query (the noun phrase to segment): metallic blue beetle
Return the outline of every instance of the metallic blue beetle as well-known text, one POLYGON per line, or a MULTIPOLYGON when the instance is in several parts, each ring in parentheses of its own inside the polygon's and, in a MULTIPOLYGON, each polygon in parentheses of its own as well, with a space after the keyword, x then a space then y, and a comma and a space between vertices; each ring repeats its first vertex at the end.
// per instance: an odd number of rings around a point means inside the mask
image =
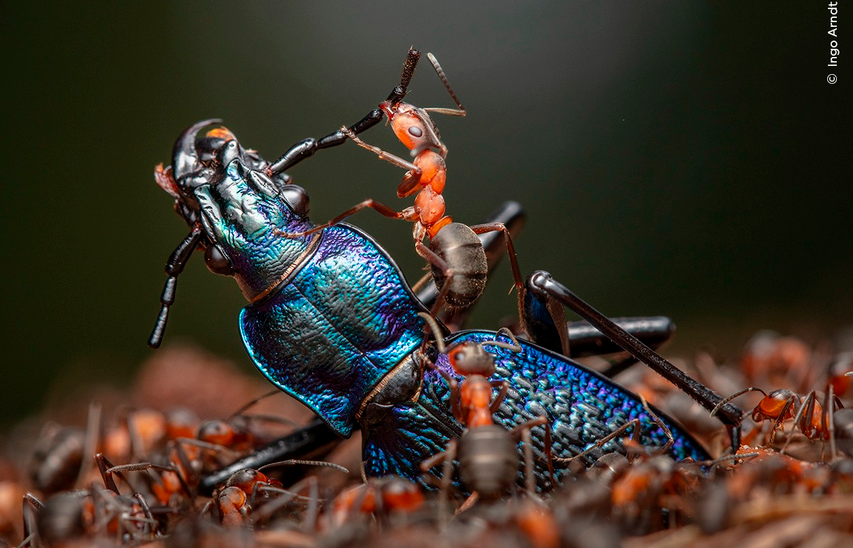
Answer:
MULTIPOLYGON (((347 438, 359 425, 363 432, 365 470, 368 476, 394 474, 417 479, 421 461, 445 449, 449 438, 460 435, 463 428, 452 416, 448 386, 437 371, 423 368, 427 354, 444 372, 454 374, 445 357, 429 346, 421 353, 425 321, 417 314, 425 310, 390 257, 367 233, 343 223, 300 238, 281 237, 280 233, 297 233, 309 230, 307 193, 274 170, 255 152, 246 150, 223 128, 206 137, 196 138, 201 128, 219 121, 207 120, 189 127, 174 144, 172 169, 157 168, 157 183, 176 198, 176 209, 190 225, 190 232, 166 265, 169 276, 162 298, 163 308, 150 343, 159 346, 178 275, 194 249, 202 246, 210 270, 233 276, 250 304, 240 314, 240 327, 245 347, 256 366, 271 382, 313 410, 337 434, 347 438)), ((554 456, 574 456, 630 420, 638 417, 643 426, 642 443, 650 447, 662 446, 668 440, 637 396, 560 354, 523 341, 521 353, 493 347, 498 378, 508 380, 511 388, 494 419, 508 428, 543 414, 551 421, 554 456)), ((679 426, 661 415, 675 438, 671 451, 675 458, 708 459, 706 451, 679 426)), ((533 430, 538 483, 543 489, 550 486, 543 451, 543 429, 533 430)), ((495 340, 497 333, 486 331, 462 331, 446 337, 447 343, 495 340)), ((621 447, 617 438, 586 458, 621 447)))

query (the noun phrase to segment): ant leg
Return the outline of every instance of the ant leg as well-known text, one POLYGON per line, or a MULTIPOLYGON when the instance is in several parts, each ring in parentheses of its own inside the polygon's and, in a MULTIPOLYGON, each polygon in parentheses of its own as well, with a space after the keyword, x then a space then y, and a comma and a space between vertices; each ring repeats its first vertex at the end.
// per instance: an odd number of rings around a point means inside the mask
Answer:
POLYGON ((523 445, 525 476, 525 487, 528 497, 533 498, 535 495, 535 481, 533 460, 531 434, 529 428, 526 428, 522 431, 521 436, 523 445))
POLYGON ((831 382, 829 382, 827 390, 827 395, 824 407, 826 421, 822 426, 827 433, 830 441, 830 449, 831 453, 830 462, 835 462, 837 453, 837 449, 835 435, 835 425, 834 421, 835 403, 834 388, 831 382))
MULTIPOLYGON (((318 150, 341 145, 348 139, 347 135, 343 131, 339 130, 319 139, 309 138, 296 143, 277 160, 267 168, 267 175, 271 177, 282 173, 308 157, 312 156, 318 150)), ((399 85, 394 88, 386 100, 392 104, 400 103, 409 89, 407 89, 420 57, 420 52, 411 48, 405 61, 399 85)), ((347 131, 358 134, 378 124, 384 117, 383 111, 377 108, 371 111, 359 121, 349 127, 347 131)))
POLYGON ((490 413, 493 414, 495 413, 503 402, 507 394, 509 387, 509 382, 505 380, 497 380, 495 381, 490 381, 492 388, 500 387, 498 395, 494 397, 489 407, 490 413))
POLYGON ((491 233, 498 233, 503 235, 505 242, 507 253, 511 266, 515 288, 521 293, 524 287, 519 268, 510 230, 502 223, 497 222, 489 223, 470 226, 471 230, 477 235, 491 233))
POLYGON ((35 497, 29 493, 26 493, 23 498, 22 505, 22 512, 23 532, 24 540, 18 545, 19 547, 28 546, 34 546, 38 532, 38 514, 44 508, 44 504, 35 497))
POLYGON ((446 372, 436 367, 435 365, 428 361, 427 363, 442 376, 447 383, 450 389, 450 397, 452 413, 457 422, 464 425, 464 418, 461 410, 459 390, 459 382, 446 372))
POLYGON ((494 232, 503 234, 507 250, 507 255, 510 262, 514 283, 514 287, 517 292, 517 300, 520 326, 522 331, 526 330, 524 308, 524 286, 517 261, 517 257, 509 229, 503 223, 490 223, 486 224, 476 225, 470 227, 475 234, 481 234, 494 232))
MULTIPOLYGON (((675 441, 670 429, 666 425, 651 408, 646 400, 643 396, 640 396, 641 401, 644 408, 651 418, 654 423, 663 431, 668 441, 662 447, 657 450, 657 454, 664 454, 674 445, 675 441)), ((639 434, 638 430, 635 430, 634 434, 639 434)), ((639 435, 636 440, 639 441, 639 435)))
POLYGON ((582 458, 596 449, 604 448, 602 447, 610 441, 624 434, 627 430, 633 426, 635 431, 640 428, 640 423, 639 419, 634 419, 623 424, 618 428, 606 436, 597 441, 584 451, 571 457, 554 457, 553 462, 569 464, 578 458, 582 458))
MULTIPOLYGON (((202 449, 209 450, 215 453, 223 453, 226 458, 234 458, 239 457, 240 453, 224 446, 199 440, 192 438, 178 438, 174 441, 174 445, 178 458, 181 462, 181 466, 187 468, 191 468, 191 464, 184 448, 185 445, 195 446, 202 449)), ((198 479, 193 471, 194 475, 189 478, 192 482, 198 479)))
MULTIPOLYGON (((794 432, 794 428, 799 427, 802 433, 809 439, 813 439, 814 435, 813 423, 814 413, 814 409, 816 401, 815 392, 811 391, 801 402, 796 414, 793 419, 793 424, 791 434, 786 440, 783 446, 780 450, 780 454, 784 454, 790 442, 794 432)), ((779 417, 784 417, 788 408, 799 396, 794 395, 789 398, 783 411, 779 417)))
MULTIPOLYGON (((89 407, 83 452, 83 456, 95 454, 99 440, 101 413, 101 407, 99 403, 92 402, 89 407)), ((78 489, 82 487, 88 473, 91 469, 91 462, 83 457, 77 478, 73 488, 78 489)))
POLYGON ((418 254, 432 265, 443 273, 445 279, 435 301, 430 310, 430 314, 435 317, 438 313, 444 303, 445 298, 450 289, 452 280, 454 276, 454 272, 444 260, 433 251, 423 244, 422 239, 418 238, 417 231, 420 226, 419 223, 415 225, 415 249, 418 254))
POLYGON ((116 472, 116 467, 101 453, 97 453, 94 457, 96 463, 101 474, 104 485, 107 489, 119 495, 120 493, 113 477, 113 473, 116 472))
POLYGON ((549 476, 552 488, 556 488, 557 486, 556 479, 554 475, 553 458, 553 454, 552 447, 553 443, 552 432, 552 427, 550 422, 546 422, 544 426, 545 427, 544 448, 545 450, 549 476))
MULTIPOLYGON (((461 399, 459 393, 459 382, 444 370, 438 368, 428 357, 424 356, 424 362, 426 366, 438 372, 449 386, 450 390, 450 398, 452 414, 458 423, 463 423, 463 416, 461 410, 460 403, 461 399)), ((440 353, 444 354, 446 351, 444 340, 440 327, 432 315, 419 311, 418 315, 425 319, 435 338, 437 348, 440 353)), ((425 337, 425 344, 427 340, 425 337)))
POLYGON ((175 301, 177 278, 182 271, 193 252, 199 246, 203 233, 201 222, 196 222, 192 226, 188 235, 177 247, 167 261, 165 270, 168 275, 160 300, 162 307, 148 341, 148 345, 153 348, 157 348, 161 345, 167 322, 170 307, 175 301))
MULTIPOLYGON (((446 523, 448 519, 448 495, 453 473, 453 463, 456 457, 458 443, 457 439, 451 439, 448 443, 446 450, 440 454, 442 458, 433 462, 432 466, 426 467, 427 461, 424 461, 421 466, 422 470, 426 471, 443 459, 439 506, 439 518, 442 523, 446 523)), ((427 460, 432 461, 435 457, 427 460)))
POLYGON ((253 399, 239 408, 225 419, 227 421, 241 415, 246 411, 261 401, 268 398, 282 393, 282 391, 278 389, 274 389, 259 396, 253 399))
POLYGON ((398 167, 409 170, 409 173, 398 188, 398 197, 405 197, 414 192, 417 188, 417 182, 419 182, 421 174, 421 169, 414 164, 382 149, 376 146, 368 144, 360 139, 352 132, 343 126, 340 131, 359 146, 377 155, 380 160, 384 160, 398 167), (414 176, 414 181, 410 180, 414 176))
POLYGON ((146 527, 149 534, 158 538, 162 536, 160 532, 160 528, 158 523, 154 518, 149 505, 142 494, 137 492, 132 495, 142 509, 147 521, 146 527))
POLYGON ((139 471, 158 470, 175 474, 185 494, 189 499, 191 507, 195 509, 196 505, 194 500, 195 498, 186 480, 180 472, 175 466, 164 466, 146 462, 135 463, 113 466, 106 469, 106 474, 110 475, 121 472, 130 471, 139 471))
MULTIPOLYGON (((546 441, 550 441, 550 425, 546 416, 539 416, 513 428, 509 433, 514 439, 519 439, 524 445, 523 449, 525 464, 525 484, 528 496, 535 497, 535 476, 533 472, 533 459, 532 450, 531 429, 536 426, 546 426, 546 441)), ((552 460, 549 456, 548 462, 548 466, 551 477, 552 485, 554 480, 553 473, 552 460)), ((550 455, 551 449, 549 445, 545 447, 546 456, 550 455)))
POLYGON ((320 505, 319 496, 319 484, 316 476, 309 476, 306 480, 309 485, 309 503, 303 525, 307 531, 312 531, 316 530, 316 526, 319 514, 320 505))
MULTIPOLYGON (((581 299, 565 287, 554 280, 551 275, 543 271, 536 271, 528 279, 527 290, 540 300, 554 299, 568 307, 637 359, 641 361, 686 393, 708 410, 712 409, 720 403, 722 399, 720 395, 690 377, 664 358, 581 299)), ((739 427, 743 414, 741 410, 728 402, 718 410, 718 415, 730 430, 732 446, 736 449, 739 445, 739 427)))
POLYGON ((308 500, 308 515, 305 520, 313 527, 316 521, 319 503, 318 481, 316 476, 309 476, 285 489, 278 488, 265 485, 256 485, 251 496, 253 503, 259 493, 273 493, 281 495, 274 500, 266 502, 254 512, 253 517, 257 523, 262 523, 274 515, 280 509, 295 500, 308 500), (299 494, 307 487, 308 495, 299 494))
MULTIPOLYGON (((779 429, 784 433, 784 421, 789 415, 792 406, 796 406, 796 402, 800 399, 795 395, 791 395, 785 402, 779 414, 774 420, 767 444, 772 445, 775 439, 776 433, 779 429)), ((804 408, 801 404, 796 415, 796 416, 801 417, 804 408)), ((795 427, 798 419, 795 419, 794 424, 792 427, 792 434, 795 427)))
POLYGON ((721 400, 710 412, 711 417, 715 416, 723 406, 731 401, 744 394, 755 391, 760 392, 765 398, 769 395, 765 391, 760 388, 756 387, 748 387, 729 396, 721 400))
POLYGON ((339 223, 348 217, 366 208, 372 209, 386 217, 394 219, 407 219, 408 208, 402 212, 398 212, 386 205, 371 199, 367 199, 344 212, 326 223, 314 227, 304 232, 294 233, 289 233, 283 232, 277 229, 272 229, 275 235, 287 238, 294 238, 301 237, 312 234, 339 223))

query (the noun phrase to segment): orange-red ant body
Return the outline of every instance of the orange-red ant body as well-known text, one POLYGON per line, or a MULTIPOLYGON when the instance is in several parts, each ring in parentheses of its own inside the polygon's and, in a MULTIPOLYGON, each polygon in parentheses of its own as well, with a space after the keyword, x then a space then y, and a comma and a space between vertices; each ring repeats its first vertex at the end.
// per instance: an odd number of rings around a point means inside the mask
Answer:
POLYGON ((428 235, 433 239, 441 228, 452 222, 452 218, 445 215, 445 202, 442 195, 446 181, 446 159, 448 148, 441 142, 438 130, 427 112, 432 112, 455 116, 465 116, 467 113, 450 86, 440 66, 434 56, 429 52, 429 59, 456 104, 458 109, 434 108, 420 108, 408 103, 389 100, 380 103, 379 107, 386 115, 396 136, 410 151, 414 160, 410 162, 363 142, 352 132, 345 127, 341 130, 358 145, 377 154, 381 158, 395 165, 409 170, 397 188, 397 197, 402 198, 418 192, 414 206, 394 214, 395 217, 415 222, 414 237, 416 242, 421 242, 428 235))
MULTIPOLYGON (((519 312, 521 317, 523 283, 509 231, 501 222, 471 226, 451 222, 453 218, 445 215, 444 191, 447 171, 445 160, 448 150, 441 141, 437 127, 430 117, 429 112, 464 117, 467 113, 450 85, 443 70, 434 56, 429 52, 427 56, 458 108, 420 108, 402 101, 399 97, 381 102, 379 107, 386 115, 396 136, 410 151, 414 160, 410 162, 359 139, 354 132, 345 127, 340 130, 357 144, 394 165, 408 170, 397 188, 398 197, 403 198, 416 193, 415 204, 398 212, 393 208, 372 199, 367 199, 327 222, 302 233, 280 233, 286 237, 300 237, 325 229, 366 208, 370 208, 389 218, 406 220, 414 223, 413 234, 416 252, 431 264, 435 281, 441 291, 432 312, 436 314, 443 300, 457 309, 467 307, 479 297, 485 285, 488 269, 485 253, 476 235, 499 231, 504 234, 514 279, 514 286, 519 294, 519 312), (428 238, 430 242, 429 248, 423 242, 428 238)), ((401 80, 401 88, 405 90, 412 75, 420 52, 410 50, 401 80)))
MULTIPOLYGON (((499 346, 515 351, 522 350, 509 330, 501 329, 515 344, 496 341, 478 343, 467 341, 446 350, 437 322, 426 313, 419 313, 432 327, 439 352, 446 353, 454 372, 463 377, 463 381, 458 381, 442 370, 437 369, 450 386, 451 409, 456 420, 468 428, 458 440, 451 440, 446 451, 429 458, 420 465, 425 473, 443 460, 442 493, 446 492, 451 476, 451 465, 456 456, 458 446, 460 476, 469 488, 483 498, 493 499, 503 494, 515 481, 519 462, 517 446, 517 437, 524 442, 527 489, 530 494, 534 492, 533 460, 530 439, 530 429, 536 426, 545 426, 545 449, 551 481, 554 482, 550 450, 550 424, 544 415, 530 420, 509 431, 495 423, 492 416, 503 401, 509 388, 508 381, 488 381, 496 370, 494 357, 483 348, 489 345, 499 346), (493 388, 499 388, 499 394, 493 398, 493 388)), ((436 367, 428 360, 428 366, 436 367)))
POLYGON ((748 392, 757 391, 764 396, 755 407, 750 415, 757 424, 766 420, 774 420, 768 443, 773 442, 777 430, 781 429, 785 420, 792 419, 795 425, 808 440, 830 441, 834 443, 833 428, 833 415, 836 410, 844 407, 838 398, 834 396, 831 383, 822 406, 818 401, 814 391, 809 392, 804 398, 788 389, 778 389, 768 393, 759 388, 751 387, 741 391, 721 401, 711 413, 712 417, 722 405, 748 392))
POLYGON ((380 478, 371 478, 368 482, 343 492, 335 498, 332 509, 332 520, 334 524, 340 525, 348 521, 354 513, 382 515, 397 512, 413 512, 419 509, 424 503, 424 496, 417 484, 397 476, 388 476, 380 478))
MULTIPOLYGON (((285 490, 281 482, 264 474, 260 469, 247 468, 238 471, 231 475, 222 488, 217 491, 202 511, 204 515, 208 510, 213 509, 220 522, 226 526, 238 526, 264 522, 281 509, 296 499, 307 500, 309 505, 307 523, 308 529, 313 530, 319 508, 319 488, 316 476, 310 476, 285 490), (310 494, 306 497, 298 493, 306 489, 310 494)), ((282 465, 309 465, 329 467, 347 473, 346 469, 332 463, 317 461, 292 460, 268 464, 261 469, 282 465)))

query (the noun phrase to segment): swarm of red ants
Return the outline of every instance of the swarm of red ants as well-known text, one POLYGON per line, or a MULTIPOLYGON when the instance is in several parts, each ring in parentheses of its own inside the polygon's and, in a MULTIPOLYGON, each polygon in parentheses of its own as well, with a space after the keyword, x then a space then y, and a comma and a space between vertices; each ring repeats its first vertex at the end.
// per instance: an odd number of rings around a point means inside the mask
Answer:
POLYGON ((455 488, 427 490, 404 478, 360 478, 360 445, 356 436, 317 461, 291 462, 237 472, 207 497, 199 492, 199 479, 310 420, 310 413, 283 394, 261 398, 268 390, 260 379, 237 373, 229 364, 191 348, 173 347, 145 364, 128 395, 109 390, 81 397, 99 400, 86 410, 59 407, 52 412, 66 421, 79 413, 77 427, 36 418, 12 431, 0 469, 0 546, 348 546, 367 543, 372 546, 490 546, 577 547, 714 546, 733 540, 741 546, 853 546, 853 408, 847 409, 853 398, 853 355, 770 333, 760 333, 750 340, 738 358, 719 365, 707 352, 680 364, 716 392, 733 395, 746 411, 741 449, 732 455, 726 431, 708 412, 639 364, 616 379, 678 420, 719 458, 709 462, 676 462, 635 442, 628 430, 624 435, 625 454, 605 453, 588 469, 579 461, 554 464, 572 468, 559 489, 541 494, 515 484, 499 497, 470 496, 455 488), (26 454, 15 454, 11 448, 27 447, 26 454))

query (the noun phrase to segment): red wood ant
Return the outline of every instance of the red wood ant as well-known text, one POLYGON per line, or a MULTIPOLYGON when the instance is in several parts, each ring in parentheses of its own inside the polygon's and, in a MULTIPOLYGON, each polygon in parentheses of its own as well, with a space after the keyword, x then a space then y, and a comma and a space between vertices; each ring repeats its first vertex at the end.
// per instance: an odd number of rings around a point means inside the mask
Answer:
POLYGON ((417 484, 398 476, 387 476, 380 478, 371 478, 365 483, 340 493, 335 499, 332 507, 331 520, 333 525, 340 526, 351 520, 353 515, 375 514, 381 517, 387 514, 398 512, 413 512, 419 509, 424 503, 424 496, 417 484))
MULTIPOLYGON (((773 420, 768 442, 772 444, 777 430, 783 429, 783 422, 792 418, 794 424, 808 440, 830 441, 832 445, 832 455, 835 456, 834 417, 835 410, 843 408, 841 401, 833 394, 833 385, 830 383, 822 406, 817 400, 816 393, 812 390, 803 398, 789 389, 778 389, 768 393, 758 387, 749 387, 722 400, 711 412, 711 417, 726 403, 746 393, 756 391, 764 396, 755 407, 750 415, 757 424, 766 420, 773 420)), ((789 436, 780 452, 784 454, 790 440, 789 436)))
MULTIPOLYGON (((38 511, 38 533, 42 541, 49 546, 65 545, 77 540, 83 543, 84 537, 90 540, 97 537, 114 539, 120 543, 145 543, 161 536, 160 523, 155 519, 151 509, 143 496, 139 492, 129 496, 121 494, 110 470, 112 463, 100 453, 94 457, 106 489, 93 484, 85 491, 64 492, 51 497, 43 505, 31 495, 25 496, 25 507, 38 511)), ((28 523, 25 510, 25 529, 33 529, 28 523)))
POLYGON ((309 476, 285 490, 281 482, 264 474, 261 470, 284 465, 298 465, 321 466, 335 469, 348 474, 347 469, 333 463, 321 461, 290 460, 268 464, 258 469, 245 469, 237 471, 229 478, 221 489, 217 491, 202 511, 202 515, 212 510, 224 526, 238 526, 265 522, 278 511, 295 500, 308 500, 308 509, 303 528, 310 531, 315 529, 320 504, 318 483, 316 476, 309 476), (309 491, 308 497, 298 494, 305 490, 309 491))
MULTIPOLYGON (((366 208, 372 209, 386 217, 414 222, 413 235, 416 252, 430 263, 434 280, 440 292, 432 311, 435 315, 444 300, 454 308, 464 308, 472 304, 481 294, 485 286, 488 270, 485 252, 477 235, 499 231, 504 234, 519 302, 519 311, 521 317, 523 284, 509 230, 501 222, 471 226, 453 222, 452 217, 445 215, 445 201, 442 194, 446 183, 446 157, 448 150, 441 140, 438 130, 428 112, 464 117, 467 113, 453 90, 436 58, 429 52, 427 57, 458 108, 419 108, 396 97, 380 103, 379 107, 386 115, 396 136, 411 151, 412 163, 363 141, 349 128, 342 127, 340 131, 360 146, 376 154, 379 158, 408 171, 397 188, 397 197, 404 198, 417 192, 414 205, 397 212, 394 208, 372 199, 367 199, 344 212, 328 222, 301 233, 280 233, 286 237, 301 237, 327 228, 366 208), (428 248, 423 242, 428 238, 430 243, 428 248)), ((409 81, 414 70, 414 64, 406 64, 400 85, 409 81)), ((420 55, 417 51, 411 50, 409 55, 420 55)))
MULTIPOLYGON (((494 422, 492 416, 507 394, 510 385, 506 380, 494 381, 487 380, 496 372, 494 357, 485 350, 485 346, 493 345, 520 352, 520 347, 514 336, 505 328, 498 332, 506 334, 515 344, 505 343, 497 340, 480 343, 469 341, 446 348, 437 322, 428 314, 420 313, 433 330, 439 352, 446 353, 455 373, 464 378, 459 382, 443 370, 437 369, 450 387, 451 406, 454 417, 467 428, 458 441, 451 439, 446 450, 422 462, 421 468, 425 473, 443 461, 442 493, 446 493, 452 477, 452 464, 458 453, 461 478, 468 488, 477 493, 479 497, 489 500, 499 497, 515 483, 519 462, 517 443, 519 437, 524 443, 526 488, 529 494, 534 494, 533 456, 529 430, 536 426, 545 426, 545 449, 551 481, 555 484, 550 450, 551 440, 550 424, 547 417, 541 416, 530 420, 508 431, 494 422), (499 388, 498 395, 493 397, 493 388, 499 388)), ((436 368, 428 358, 425 362, 428 366, 436 368)))

